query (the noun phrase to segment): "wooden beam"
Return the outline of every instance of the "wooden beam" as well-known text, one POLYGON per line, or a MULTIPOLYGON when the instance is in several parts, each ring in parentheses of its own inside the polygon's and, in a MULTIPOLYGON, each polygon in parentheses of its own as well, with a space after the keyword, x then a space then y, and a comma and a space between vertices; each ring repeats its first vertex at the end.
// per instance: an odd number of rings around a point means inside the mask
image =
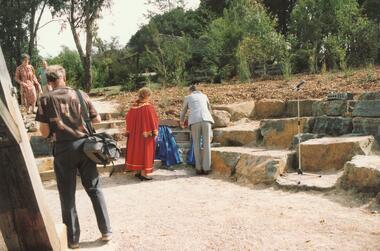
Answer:
MULTIPOLYGON (((13 137, 17 142, 17 143, 21 143, 21 136, 19 132, 20 130, 13 118, 7 109, 5 105, 1 99, 0 100, 0 117, 4 122, 6 127, 9 128, 10 131, 13 137)), ((0 143, 2 140, 2 138, 0 138, 0 143)))
POLYGON ((22 251, 31 250, 66 250, 67 244, 65 235, 61 239, 59 233, 46 205, 44 195, 44 191, 33 154, 25 128, 16 98, 12 93, 12 83, 6 67, 2 51, 0 47, 0 98, 1 102, 0 131, 0 137, 7 140, 0 140, 0 229, 7 247, 9 251, 18 250, 22 251))

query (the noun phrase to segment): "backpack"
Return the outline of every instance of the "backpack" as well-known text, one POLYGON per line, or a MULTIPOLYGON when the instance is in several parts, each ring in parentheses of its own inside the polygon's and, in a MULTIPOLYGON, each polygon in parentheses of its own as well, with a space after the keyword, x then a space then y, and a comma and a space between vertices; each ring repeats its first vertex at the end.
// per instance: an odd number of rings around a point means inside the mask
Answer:
POLYGON ((89 117, 88 110, 83 98, 79 90, 75 90, 79 99, 81 107, 82 117, 90 134, 86 139, 83 146, 83 150, 86 156, 95 163, 104 165, 104 169, 108 163, 113 163, 113 168, 109 176, 112 176, 115 170, 114 161, 120 158, 121 152, 120 148, 117 146, 117 142, 107 133, 96 133, 91 123, 91 119, 89 117))

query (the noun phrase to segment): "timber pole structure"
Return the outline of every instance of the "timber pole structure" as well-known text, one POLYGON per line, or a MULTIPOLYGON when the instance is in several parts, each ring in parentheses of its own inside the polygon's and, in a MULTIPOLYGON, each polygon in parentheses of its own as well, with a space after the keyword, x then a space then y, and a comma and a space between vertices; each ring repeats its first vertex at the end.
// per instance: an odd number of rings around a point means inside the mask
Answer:
POLYGON ((9 251, 25 251, 66 250, 67 246, 66 231, 65 227, 61 224, 56 225, 51 216, 44 197, 44 191, 26 130, 23 121, 17 101, 17 94, 14 90, 5 62, 3 53, 0 46, 0 229, 6 245, 9 251))

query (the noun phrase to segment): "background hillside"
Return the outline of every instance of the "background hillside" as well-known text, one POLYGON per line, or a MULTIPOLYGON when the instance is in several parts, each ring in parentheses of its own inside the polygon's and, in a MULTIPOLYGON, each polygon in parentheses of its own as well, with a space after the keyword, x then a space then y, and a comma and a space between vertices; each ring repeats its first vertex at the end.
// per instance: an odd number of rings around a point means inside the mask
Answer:
MULTIPOLYGON (((300 79, 305 79, 306 83, 300 92, 300 99, 324 99, 329 92, 350 92, 356 95, 368 91, 380 91, 380 67, 371 67, 367 68, 341 72, 318 74, 300 74, 294 75, 292 79, 288 80, 279 79, 265 80, 258 80, 246 83, 212 84, 200 84, 198 88, 208 95, 212 105, 223 104, 229 104, 239 102, 257 100, 266 98, 271 99, 291 100, 297 98, 297 93, 291 90, 300 79)), ((178 118, 184 96, 187 95, 187 87, 181 86, 162 88, 156 85, 151 85, 153 92, 152 102, 156 105, 161 118, 178 118)), ((107 99, 117 100, 121 104, 120 109, 123 112, 127 111, 129 105, 136 97, 137 92, 123 92, 121 86, 101 88, 92 90, 92 95, 97 96, 103 96, 107 99)))

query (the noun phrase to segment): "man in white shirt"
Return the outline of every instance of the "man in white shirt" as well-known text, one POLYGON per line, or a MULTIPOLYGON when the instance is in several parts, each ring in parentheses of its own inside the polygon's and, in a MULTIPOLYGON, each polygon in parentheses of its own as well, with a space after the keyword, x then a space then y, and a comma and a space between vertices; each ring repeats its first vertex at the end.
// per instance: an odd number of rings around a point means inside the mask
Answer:
POLYGON ((194 149, 194 153, 196 166, 195 165, 197 174, 209 174, 211 170, 211 151, 212 125, 214 121, 211 114, 212 112, 210 103, 208 97, 204 94, 196 89, 194 85, 189 88, 189 95, 185 97, 182 110, 180 115, 180 119, 181 127, 184 128, 184 119, 188 109, 189 111, 189 116, 188 123, 191 130, 192 137, 194 149))

